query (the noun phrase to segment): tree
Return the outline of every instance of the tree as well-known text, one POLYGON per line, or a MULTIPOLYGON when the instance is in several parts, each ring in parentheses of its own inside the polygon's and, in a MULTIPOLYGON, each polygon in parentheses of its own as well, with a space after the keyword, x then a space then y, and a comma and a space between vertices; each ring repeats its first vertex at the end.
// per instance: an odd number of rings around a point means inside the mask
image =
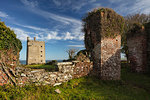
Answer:
POLYGON ((135 23, 138 24, 144 25, 145 24, 149 22, 150 22, 150 13, 149 15, 143 14, 141 14, 137 13, 139 14, 126 15, 128 16, 124 17, 125 18, 125 22, 124 31, 122 35, 122 53, 125 53, 128 61, 128 54, 127 39, 127 35, 128 31, 132 29, 133 28, 135 23))
POLYGON ((66 51, 69 57, 69 59, 74 59, 75 55, 78 50, 73 48, 71 48, 67 50, 66 51))

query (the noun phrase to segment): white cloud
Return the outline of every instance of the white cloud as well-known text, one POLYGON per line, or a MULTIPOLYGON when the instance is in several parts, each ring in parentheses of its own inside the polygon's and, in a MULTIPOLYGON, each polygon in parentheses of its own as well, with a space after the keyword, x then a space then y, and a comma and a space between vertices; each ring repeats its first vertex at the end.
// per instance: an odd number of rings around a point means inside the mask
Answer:
POLYGON ((121 14, 126 15, 128 14, 141 13, 149 14, 150 12, 150 0, 136 0, 132 1, 129 0, 125 1, 120 1, 118 5, 120 6, 116 6, 115 9, 115 10, 121 14))
POLYGON ((71 33, 67 32, 66 31, 64 38, 62 39, 67 40, 72 40, 76 38, 76 37, 71 35, 71 33))
POLYGON ((49 30, 47 28, 43 28, 32 26, 28 25, 24 25, 16 23, 15 22, 16 25, 27 28, 32 29, 38 31, 44 31, 44 32, 49 30))
POLYGON ((33 8, 38 6, 38 2, 36 1, 29 0, 31 1, 27 0, 21 0, 21 2, 25 5, 32 7, 33 7, 33 8))
POLYGON ((10 28, 13 29, 15 33, 17 36, 17 38, 21 40, 22 41, 26 41, 28 36, 29 37, 30 37, 29 34, 29 32, 25 32, 25 31, 19 28, 10 28))
POLYGON ((2 17, 7 18, 8 16, 5 12, 1 12, 0 10, 0 17, 2 17))
POLYGON ((66 16, 65 16, 54 14, 50 12, 45 11, 40 9, 32 9, 32 13, 33 12, 47 19, 53 19, 53 20, 61 22, 65 24, 73 24, 71 23, 77 24, 81 24, 81 21, 77 19, 66 16))
POLYGON ((58 37, 58 33, 53 31, 50 32, 52 33, 49 33, 45 39, 52 40, 50 39, 60 40, 63 38, 59 36, 58 37))
MULTIPOLYGON (((70 28, 67 30, 71 32, 58 33, 57 35, 60 36, 58 37, 57 37, 52 33, 47 29, 43 28, 35 27, 34 26, 22 25, 20 26, 24 27, 40 31, 47 32, 45 33, 49 34, 47 39, 53 39, 56 38, 55 39, 59 40, 62 39, 67 40, 71 39, 70 40, 74 39, 83 40, 83 33, 81 31, 82 24, 81 20, 80 20, 67 16, 58 15, 47 11, 42 10, 37 7, 32 7, 31 5, 31 7, 27 5, 29 9, 29 11, 33 11, 32 12, 45 18, 49 21, 49 19, 52 19, 58 22, 64 27, 65 27, 65 28, 69 26, 70 28), (62 34, 64 35, 60 37, 61 33, 62 34), (54 37, 55 38, 52 38, 53 35, 54 37), (50 32, 50 34, 48 33, 50 32)), ((65 1, 69 3, 70 0, 65 1)), ((59 0, 54 0, 57 1, 59 0)))
POLYGON ((70 47, 84 47, 84 45, 67 45, 70 47))

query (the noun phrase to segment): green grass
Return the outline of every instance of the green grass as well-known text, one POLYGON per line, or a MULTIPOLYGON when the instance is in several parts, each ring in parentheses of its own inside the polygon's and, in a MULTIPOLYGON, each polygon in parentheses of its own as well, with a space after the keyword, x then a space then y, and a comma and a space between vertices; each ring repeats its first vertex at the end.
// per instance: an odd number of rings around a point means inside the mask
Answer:
POLYGON ((28 86, 20 87, 15 87, 7 85, 2 87, 0 87, 0 98, 10 100, 150 100, 150 77, 146 75, 143 74, 131 73, 128 68, 124 66, 122 69, 122 73, 121 78, 123 78, 119 81, 103 81, 98 79, 98 78, 90 76, 77 79, 69 80, 71 81, 62 84, 62 85, 54 87, 48 86, 49 85, 43 86, 36 86, 33 84, 28 86), (62 94, 59 94, 55 93, 55 89, 60 89, 61 93, 62 94))
POLYGON ((56 66, 52 65, 46 65, 42 64, 44 65, 28 65, 24 66, 32 69, 45 69, 47 71, 57 71, 58 70, 56 66))

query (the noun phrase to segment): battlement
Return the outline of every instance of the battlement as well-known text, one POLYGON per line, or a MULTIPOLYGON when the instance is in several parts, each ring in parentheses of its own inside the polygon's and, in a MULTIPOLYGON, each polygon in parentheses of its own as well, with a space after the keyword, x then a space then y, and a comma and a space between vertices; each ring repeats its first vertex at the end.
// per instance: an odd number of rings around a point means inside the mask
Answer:
POLYGON ((27 41, 30 42, 40 42, 45 43, 45 41, 37 41, 35 36, 34 39, 35 40, 30 40, 29 36, 28 38, 27 36, 27 41))

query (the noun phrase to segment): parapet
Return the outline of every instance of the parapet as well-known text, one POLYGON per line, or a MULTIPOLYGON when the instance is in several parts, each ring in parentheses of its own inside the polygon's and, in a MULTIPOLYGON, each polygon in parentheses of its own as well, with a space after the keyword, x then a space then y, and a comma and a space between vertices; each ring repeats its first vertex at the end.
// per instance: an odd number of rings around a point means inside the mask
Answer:
POLYGON ((45 41, 37 41, 35 36, 34 39, 35 40, 30 40, 29 36, 28 38, 27 36, 27 41, 30 42, 38 42, 45 43, 45 41))

